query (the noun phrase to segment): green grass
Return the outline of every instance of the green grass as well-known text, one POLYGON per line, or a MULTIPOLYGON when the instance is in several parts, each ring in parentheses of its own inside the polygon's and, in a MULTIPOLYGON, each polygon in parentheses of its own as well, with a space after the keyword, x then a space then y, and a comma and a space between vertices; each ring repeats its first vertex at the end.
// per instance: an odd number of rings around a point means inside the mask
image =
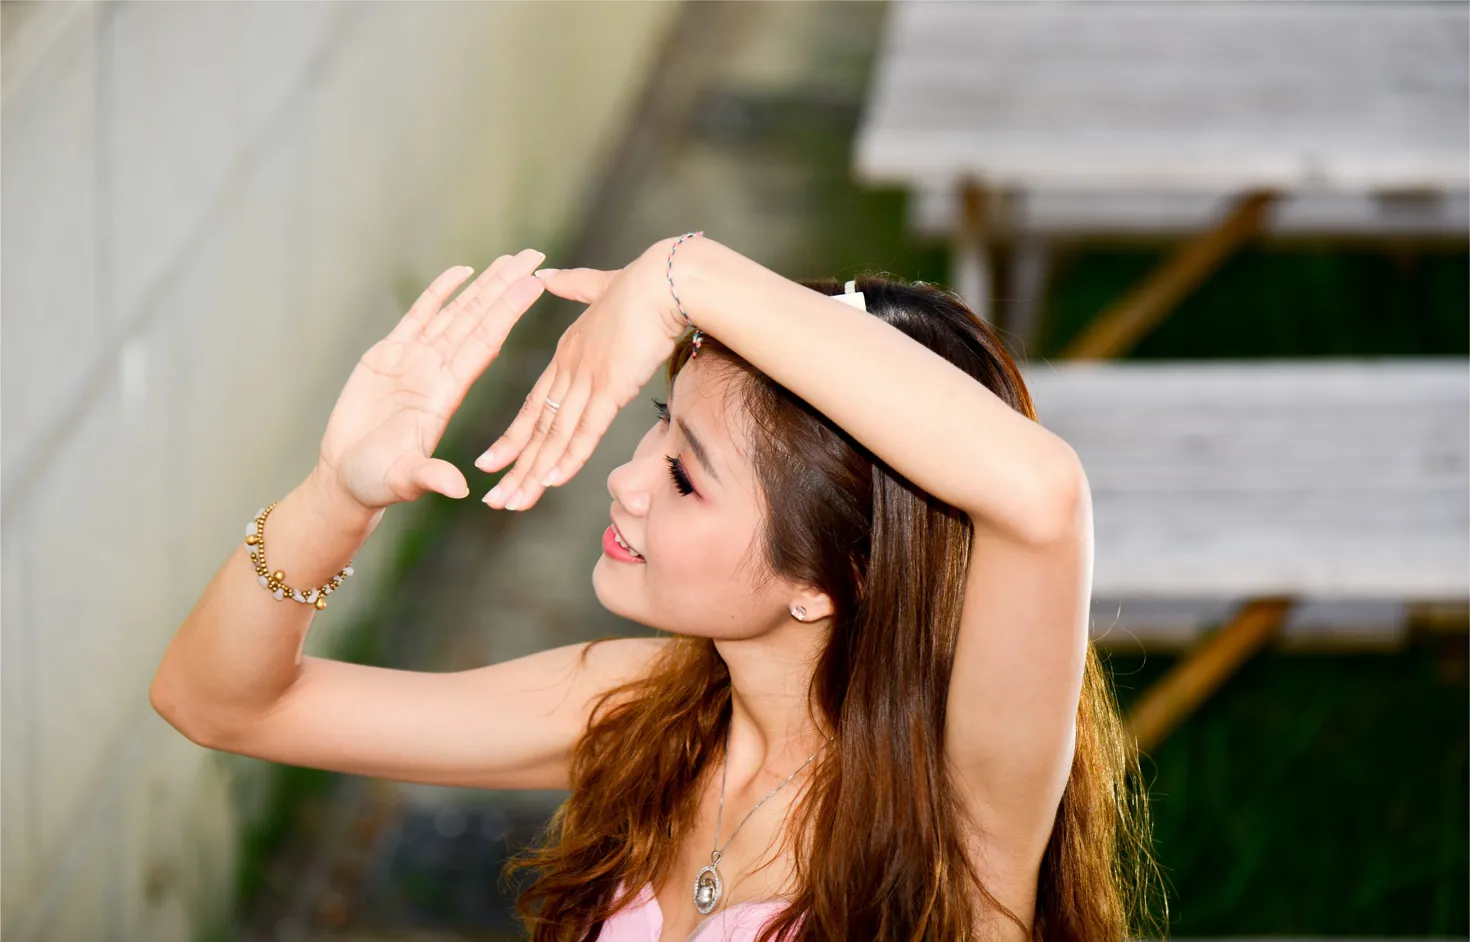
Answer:
MULTIPOLYGON (((1250 247, 1232 257, 1127 355, 1137 359, 1208 359, 1264 357, 1470 355, 1470 257, 1463 246, 1436 244, 1402 248, 1392 254, 1381 249, 1282 244, 1250 247)), ((1037 345, 1040 356, 1055 356, 1090 320, 1147 275, 1167 255, 1161 247, 1095 247, 1077 247, 1058 254, 1037 345)))
MULTIPOLYGON (((1470 921, 1467 904, 1470 773, 1465 675, 1447 681, 1439 673, 1435 646, 1419 644, 1394 654, 1297 655, 1266 651, 1254 658, 1143 762, 1155 826, 1156 848, 1171 886, 1172 934, 1464 935, 1470 921)), ((1123 709, 1175 662, 1174 656, 1122 657, 1109 657, 1123 709)))

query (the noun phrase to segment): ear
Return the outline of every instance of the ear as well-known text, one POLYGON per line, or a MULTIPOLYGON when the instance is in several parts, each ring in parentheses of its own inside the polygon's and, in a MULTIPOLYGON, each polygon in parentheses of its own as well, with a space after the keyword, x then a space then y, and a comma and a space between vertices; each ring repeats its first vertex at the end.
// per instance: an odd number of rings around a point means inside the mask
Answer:
POLYGON ((804 611, 801 617, 796 620, 808 623, 831 617, 834 609, 830 597, 825 593, 808 590, 798 592, 792 595, 788 602, 788 612, 795 609, 804 611))

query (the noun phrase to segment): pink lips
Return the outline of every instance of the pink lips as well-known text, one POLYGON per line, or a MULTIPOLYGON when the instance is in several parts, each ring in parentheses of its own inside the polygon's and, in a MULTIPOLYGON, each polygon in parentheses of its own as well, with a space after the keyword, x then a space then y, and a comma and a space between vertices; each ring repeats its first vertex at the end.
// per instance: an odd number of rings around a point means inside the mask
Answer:
POLYGON ((641 557, 635 556, 618 544, 613 525, 609 525, 602 535, 602 549, 604 554, 617 561, 631 563, 643 563, 644 561, 641 557))

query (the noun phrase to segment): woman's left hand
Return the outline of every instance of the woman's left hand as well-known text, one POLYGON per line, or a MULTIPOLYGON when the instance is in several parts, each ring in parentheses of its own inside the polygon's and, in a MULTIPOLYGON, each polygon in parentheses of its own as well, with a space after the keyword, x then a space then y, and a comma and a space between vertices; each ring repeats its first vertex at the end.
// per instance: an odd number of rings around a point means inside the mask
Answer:
POLYGON ((672 239, 656 244, 628 266, 615 272, 591 269, 543 270, 537 273, 551 294, 590 305, 559 339, 553 359, 533 387, 509 429, 474 463, 483 471, 492 472, 515 459, 513 466, 483 499, 491 508, 529 510, 546 487, 564 483, 580 470, 620 409, 630 402, 672 352, 685 327, 669 289, 664 268, 672 239))

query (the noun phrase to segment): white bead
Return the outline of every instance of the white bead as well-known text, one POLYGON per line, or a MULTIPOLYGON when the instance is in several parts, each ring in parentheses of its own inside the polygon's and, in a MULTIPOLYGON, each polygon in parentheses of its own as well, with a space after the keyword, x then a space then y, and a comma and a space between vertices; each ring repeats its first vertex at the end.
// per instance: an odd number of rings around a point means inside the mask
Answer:
POLYGON ((266 576, 262 575, 258 577, 259 584, 263 586, 268 586, 268 580, 266 576))
POLYGON ((273 597, 277 600, 283 600, 284 594, 284 590, 278 587, 273 593, 273 597))
POLYGON ((296 589, 292 589, 292 598, 297 601, 301 602, 305 601, 301 594, 300 590, 296 589))
POLYGON ((352 566, 347 566, 344 571, 345 575, 350 576, 354 574, 354 570, 352 566))
POLYGON ((245 532, 246 536, 252 535, 256 532, 256 528, 254 520, 246 525, 245 532))
POLYGON ((305 601, 309 603, 314 602, 318 594, 318 589, 314 588, 309 591, 305 597, 305 601))

